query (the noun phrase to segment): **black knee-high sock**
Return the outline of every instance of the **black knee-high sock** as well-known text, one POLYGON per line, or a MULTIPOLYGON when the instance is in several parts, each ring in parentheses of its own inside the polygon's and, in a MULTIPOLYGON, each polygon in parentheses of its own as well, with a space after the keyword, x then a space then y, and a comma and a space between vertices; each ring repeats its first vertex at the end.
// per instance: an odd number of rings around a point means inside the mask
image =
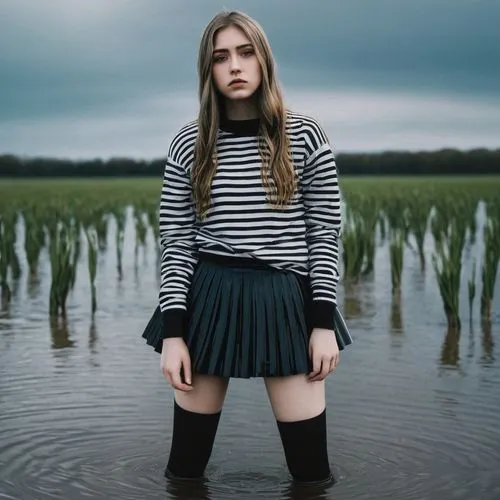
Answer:
POLYGON ((305 420, 289 422, 277 421, 279 431, 284 450, 286 460, 288 468, 294 480, 299 483, 314 483, 333 480, 329 464, 327 449, 326 409, 318 415, 305 420))
POLYGON ((210 459, 220 417, 221 411, 210 414, 197 413, 185 410, 174 401, 174 413, 172 439, 170 454, 165 473, 166 477, 187 478, 201 478, 210 459))

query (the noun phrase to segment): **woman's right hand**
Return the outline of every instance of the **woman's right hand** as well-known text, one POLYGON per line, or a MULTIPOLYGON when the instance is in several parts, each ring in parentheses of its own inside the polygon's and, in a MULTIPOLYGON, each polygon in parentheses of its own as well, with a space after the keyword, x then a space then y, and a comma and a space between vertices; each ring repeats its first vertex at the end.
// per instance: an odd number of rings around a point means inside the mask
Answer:
POLYGON ((173 388, 184 392, 188 392, 192 390, 191 363, 189 352, 187 346, 182 337, 175 337, 163 339, 163 344, 160 363, 161 369, 168 382, 173 388), (184 377, 184 382, 181 378, 181 370, 184 377))

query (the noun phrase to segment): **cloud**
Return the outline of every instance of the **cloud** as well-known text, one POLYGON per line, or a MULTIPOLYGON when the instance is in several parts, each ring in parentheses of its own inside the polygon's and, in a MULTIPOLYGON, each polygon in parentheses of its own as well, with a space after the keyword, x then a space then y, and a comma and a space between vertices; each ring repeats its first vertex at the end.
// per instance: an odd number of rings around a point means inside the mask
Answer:
MULTIPOLYGON (((500 134, 500 115, 494 106, 472 100, 445 98, 439 96, 393 92, 324 91, 311 92, 299 88, 286 91, 287 102, 292 109, 316 117, 324 127, 336 152, 398 150, 424 150, 452 147, 463 149, 478 147, 497 147, 500 134)), ((124 156, 147 159, 164 157, 173 136, 182 125, 196 117, 197 103, 192 92, 178 91, 152 97, 103 115, 76 117, 69 122, 64 116, 41 121, 18 121, 0 133, 0 145, 10 144, 8 151, 17 154, 29 153, 35 155, 81 158, 124 156)))
POLYGON ((338 120, 342 109, 362 124, 361 128, 346 118, 342 128, 334 128, 341 149, 389 147, 391 135, 400 138, 393 146, 452 144, 493 144, 494 133, 500 136, 494 114, 500 114, 498 103, 500 95, 500 33, 496 20, 500 18, 500 3, 495 0, 376 0, 327 1, 323 0, 252 0, 189 0, 152 0, 137 2, 118 0, 18 0, 1 4, 3 26, 0 32, 0 62, 2 73, 0 151, 82 154, 119 154, 156 155, 163 147, 164 138, 175 128, 174 124, 196 110, 196 60, 200 33, 211 16, 223 8, 245 10, 262 24, 271 42, 285 89, 307 107, 308 102, 330 120, 338 120), (324 112, 326 98, 335 100, 335 107, 324 112), (140 133, 147 128, 149 136, 140 133))

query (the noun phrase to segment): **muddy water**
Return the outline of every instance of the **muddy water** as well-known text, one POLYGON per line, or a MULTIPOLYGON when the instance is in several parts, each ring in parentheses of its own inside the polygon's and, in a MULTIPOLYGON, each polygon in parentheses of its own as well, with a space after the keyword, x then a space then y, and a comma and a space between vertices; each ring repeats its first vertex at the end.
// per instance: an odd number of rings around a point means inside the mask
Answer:
POLYGON ((357 343, 342 354, 340 366, 327 382, 329 452, 339 482, 327 490, 306 491, 291 488, 278 434, 261 380, 231 382, 205 485, 182 486, 169 484, 162 476, 169 449, 172 417, 172 394, 159 370, 159 358, 139 337, 155 303, 157 286, 155 254, 151 248, 134 260, 132 234, 127 232, 124 278, 118 281, 113 247, 100 256, 98 275, 98 313, 91 321, 88 282, 84 261, 70 302, 68 324, 52 325, 47 318, 50 270, 44 253, 38 283, 27 283, 24 276, 16 285, 12 305, 0 313, 0 499, 64 499, 226 499, 334 498, 338 500, 389 499, 405 500, 444 499, 491 500, 500 498, 500 342, 499 289, 491 327, 482 327, 475 317, 470 328, 464 294, 464 326, 460 335, 448 334, 432 268, 423 274, 413 253, 405 254, 403 298, 399 307, 391 302, 388 248, 378 247, 374 277, 355 287, 340 287, 339 298, 357 343))

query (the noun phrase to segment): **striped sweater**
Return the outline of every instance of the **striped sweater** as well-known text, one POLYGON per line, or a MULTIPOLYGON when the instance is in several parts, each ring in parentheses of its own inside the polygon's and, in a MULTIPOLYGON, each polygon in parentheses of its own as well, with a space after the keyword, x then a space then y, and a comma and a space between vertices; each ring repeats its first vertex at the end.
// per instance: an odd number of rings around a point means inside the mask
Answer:
POLYGON ((225 257, 243 257, 256 259, 276 268, 291 271, 309 277, 313 303, 313 327, 333 329, 334 309, 336 305, 336 290, 339 277, 338 264, 341 221, 339 189, 335 159, 324 130, 314 118, 293 112, 288 112, 287 127, 291 143, 291 151, 299 185, 292 202, 285 210, 275 211, 268 206, 260 175, 261 164, 257 143, 258 120, 226 121, 220 125, 217 142, 218 165, 212 186, 212 204, 205 220, 200 222, 196 220, 192 198, 190 179, 197 128, 196 121, 189 122, 180 129, 171 142, 165 165, 159 212, 161 256, 161 279, 159 302, 165 327, 164 338, 182 336, 189 286, 199 257, 203 252, 225 257))

